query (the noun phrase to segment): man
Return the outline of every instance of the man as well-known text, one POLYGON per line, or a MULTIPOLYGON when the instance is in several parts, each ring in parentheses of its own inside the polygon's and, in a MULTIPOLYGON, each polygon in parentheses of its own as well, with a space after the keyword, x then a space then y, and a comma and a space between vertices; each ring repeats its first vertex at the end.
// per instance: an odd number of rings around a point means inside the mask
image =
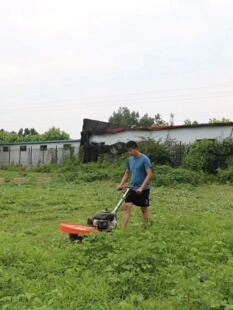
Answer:
POLYGON ((122 229, 125 230, 129 221, 131 209, 133 205, 140 206, 143 214, 143 219, 146 225, 148 223, 149 217, 148 206, 149 208, 150 181, 152 177, 152 165, 149 158, 144 154, 141 153, 135 141, 129 141, 126 145, 129 154, 131 155, 128 160, 126 170, 121 182, 117 187, 118 190, 122 190, 125 184, 131 175, 131 189, 125 201, 126 202, 124 210, 123 218, 122 223, 122 229))

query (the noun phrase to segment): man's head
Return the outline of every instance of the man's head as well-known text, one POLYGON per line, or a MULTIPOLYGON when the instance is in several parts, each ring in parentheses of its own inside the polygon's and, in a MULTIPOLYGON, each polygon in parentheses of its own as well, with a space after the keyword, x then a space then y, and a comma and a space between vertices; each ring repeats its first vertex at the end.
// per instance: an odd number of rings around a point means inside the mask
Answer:
POLYGON ((126 147, 127 149, 129 154, 134 157, 138 157, 140 154, 137 143, 134 141, 129 141, 126 143, 126 147))

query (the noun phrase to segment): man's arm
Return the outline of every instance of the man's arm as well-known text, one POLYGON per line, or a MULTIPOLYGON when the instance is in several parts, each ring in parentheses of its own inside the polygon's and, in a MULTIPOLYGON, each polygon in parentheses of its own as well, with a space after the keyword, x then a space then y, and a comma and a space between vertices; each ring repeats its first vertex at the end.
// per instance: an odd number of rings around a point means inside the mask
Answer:
POLYGON ((126 183, 130 176, 130 171, 128 168, 125 172, 125 173, 121 181, 120 185, 117 186, 117 189, 120 190, 124 188, 124 184, 126 183))
POLYGON ((146 186, 150 181, 153 175, 152 170, 152 168, 150 168, 146 169, 146 171, 147 175, 144 181, 140 187, 141 188, 136 189, 136 192, 139 194, 141 194, 143 190, 144 190, 146 186))

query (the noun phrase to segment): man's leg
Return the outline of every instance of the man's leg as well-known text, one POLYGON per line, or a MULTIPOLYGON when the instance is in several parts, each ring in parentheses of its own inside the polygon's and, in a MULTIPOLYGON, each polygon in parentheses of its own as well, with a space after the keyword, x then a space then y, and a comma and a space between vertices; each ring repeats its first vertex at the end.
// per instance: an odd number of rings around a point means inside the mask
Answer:
POLYGON ((122 224, 122 229, 124 230, 126 228, 130 218, 130 214, 133 203, 126 203, 125 206, 123 215, 122 224))
POLYGON ((147 226, 147 225, 149 221, 149 212, 148 207, 141 207, 141 208, 143 215, 143 221, 145 226, 147 226))

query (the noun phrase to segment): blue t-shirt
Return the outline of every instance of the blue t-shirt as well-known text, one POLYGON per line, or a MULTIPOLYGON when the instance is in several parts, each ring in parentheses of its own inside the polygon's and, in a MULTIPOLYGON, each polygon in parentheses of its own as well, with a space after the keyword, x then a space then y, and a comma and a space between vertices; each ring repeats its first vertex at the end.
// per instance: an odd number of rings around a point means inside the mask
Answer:
MULTIPOLYGON (((149 158, 144 154, 141 154, 138 158, 132 157, 134 156, 129 157, 128 161, 127 162, 127 169, 129 169, 131 174, 131 187, 134 188, 140 188, 145 179, 147 175, 146 169, 152 168, 152 165, 149 158)), ((150 184, 149 182, 145 188, 145 189, 149 189, 150 188, 150 184)))

